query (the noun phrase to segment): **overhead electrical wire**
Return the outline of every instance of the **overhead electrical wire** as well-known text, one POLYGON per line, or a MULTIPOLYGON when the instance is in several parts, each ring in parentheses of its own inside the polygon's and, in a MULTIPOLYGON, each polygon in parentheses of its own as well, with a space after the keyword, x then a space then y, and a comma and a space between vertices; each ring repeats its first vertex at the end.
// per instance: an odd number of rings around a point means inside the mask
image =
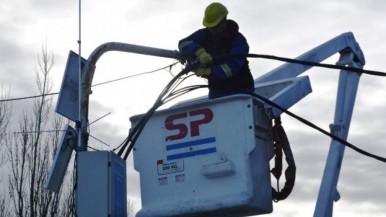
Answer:
MULTIPOLYGON (((163 104, 190 91, 207 86, 208 85, 199 85, 183 88, 174 92, 172 91, 179 85, 175 83, 182 75, 189 73, 198 64, 196 63, 186 67, 177 75, 171 80, 161 93, 154 104, 132 130, 128 137, 118 147, 113 150, 114 151, 120 148, 118 155, 122 155, 127 147, 124 157, 125 160, 131 151, 136 141, 143 129, 145 125, 157 108, 163 104), (176 85, 174 89, 172 85, 176 85)), ((317 130, 344 145, 364 155, 386 163, 386 158, 375 155, 361 149, 341 138, 328 132, 305 119, 291 112, 266 98, 254 93, 246 93, 281 111, 305 124, 310 127, 317 130)), ((386 73, 378 71, 361 69, 353 67, 333 65, 331 64, 325 64, 288 58, 269 55, 253 54, 248 54, 247 57, 269 59, 292 63, 325 68, 345 70, 376 76, 386 77, 386 73)), ((147 74, 167 68, 170 68, 177 63, 172 64, 159 69, 146 72, 109 81, 100 83, 92 86, 97 86, 145 74, 147 74)), ((15 98, 7 99, 1 99, 0 102, 14 101, 40 97, 59 94, 57 93, 48 93, 48 94, 15 98)))
POLYGON ((321 128, 309 121, 291 112, 270 100, 262 96, 255 93, 245 92, 243 93, 250 95, 279 110, 293 118, 308 126, 337 141, 343 145, 352 149, 363 155, 373 158, 382 162, 386 163, 386 158, 372 154, 357 147, 345 140, 333 134, 332 134, 321 128))
MULTIPOLYGON (((246 57, 253 58, 258 58, 275 60, 285 62, 305 65, 325 68, 351 71, 360 73, 365 74, 376 76, 386 77, 386 72, 371 70, 361 69, 353 67, 345 66, 340 66, 332 64, 328 64, 318 63, 314 62, 295 59, 276 56, 272 55, 256 54, 247 54, 246 57)), ((155 72, 168 68, 170 68, 179 62, 174 63, 164 67, 147 72, 137 74, 116 79, 92 85, 92 87, 98 86, 114 82, 130 78, 155 72)), ((30 96, 15 98, 4 99, 0 99, 0 102, 4 102, 22 100, 41 97, 44 95, 36 95, 34 96, 30 96)), ((54 93, 48 93, 43 96, 55 95, 59 94, 59 91, 54 93)))
POLYGON ((252 58, 259 58, 275 60, 279 61, 292 63, 304 65, 319 67, 333 69, 345 70, 365 74, 376 76, 379 76, 386 77, 386 73, 385 72, 370 70, 363 69, 347 66, 342 66, 331 64, 318 63, 310 61, 301 60, 288 58, 275 56, 271 55, 255 54, 248 54, 245 56, 252 58))
MULTIPOLYGON (((148 74, 152 73, 166 69, 168 69, 170 70, 173 66, 177 64, 179 62, 174 62, 176 63, 173 63, 163 67, 149 71, 136 74, 128 76, 103 82, 92 85, 92 87, 94 87, 123 80, 131 78, 148 74)), ((54 92, 52 93, 48 93, 46 94, 22 97, 15 98, 1 99, 0 98, 0 102, 5 102, 22 100, 36 98, 42 97, 44 96, 57 95, 60 93, 58 92, 54 92)))
MULTIPOLYGON (((112 150, 114 151, 120 148, 118 155, 120 156, 124 155, 122 159, 126 160, 134 146, 136 141, 141 133, 145 125, 157 108, 166 102, 167 97, 175 96, 173 99, 193 89, 198 88, 205 87, 206 85, 194 87, 187 87, 187 89, 181 88, 183 89, 173 92, 173 87, 176 83, 177 79, 182 75, 187 73, 191 70, 187 67, 176 76, 172 80, 163 90, 154 104, 148 111, 146 114, 144 114, 140 120, 131 130, 128 137, 116 148, 112 150), (172 91, 167 95, 165 94, 169 91, 172 91)), ((330 133, 307 120, 291 112, 277 104, 266 98, 262 96, 255 93, 245 92, 243 93, 248 94, 257 99, 275 108, 296 119, 306 125, 324 134, 337 141, 343 145, 352 149, 363 155, 386 163, 386 158, 370 153, 361 149, 357 147, 345 140, 335 135, 330 133)), ((192 66, 189 67, 192 68, 192 66)))
POLYGON ((14 98, 4 99, 0 99, 0 102, 4 102, 15 101, 28 99, 37 98, 45 96, 56 95, 60 93, 56 92, 54 93, 49 93, 42 95, 29 96, 23 97, 14 98))
POLYGON ((98 83, 91 86, 94 87, 106 84, 115 82, 126 79, 139 76, 148 74, 152 73, 169 68, 169 70, 175 65, 179 62, 176 62, 174 63, 164 67, 153 70, 150 71, 137 74, 123 77, 121 78, 111 80, 99 83, 98 83))

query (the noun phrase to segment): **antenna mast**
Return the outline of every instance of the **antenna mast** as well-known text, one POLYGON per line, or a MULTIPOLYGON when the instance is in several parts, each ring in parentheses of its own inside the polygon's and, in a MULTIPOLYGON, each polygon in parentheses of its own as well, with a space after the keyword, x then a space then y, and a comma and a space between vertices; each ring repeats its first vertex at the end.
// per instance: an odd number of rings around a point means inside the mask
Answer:
POLYGON ((81 148, 82 146, 82 139, 81 120, 82 114, 81 115, 82 108, 81 108, 82 88, 82 69, 81 62, 82 64, 81 49, 81 0, 79 0, 79 21, 78 25, 79 29, 78 47, 79 51, 79 60, 78 65, 79 69, 78 78, 79 82, 78 101, 79 99, 78 108, 78 115, 79 113, 77 124, 76 122, 77 127, 78 141, 78 148, 81 148))

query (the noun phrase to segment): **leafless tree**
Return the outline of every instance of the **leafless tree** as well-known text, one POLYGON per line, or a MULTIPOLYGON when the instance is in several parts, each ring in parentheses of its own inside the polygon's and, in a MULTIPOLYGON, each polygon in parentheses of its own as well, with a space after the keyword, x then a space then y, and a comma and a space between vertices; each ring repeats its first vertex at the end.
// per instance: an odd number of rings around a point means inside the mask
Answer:
MULTIPOLYGON (((12 115, 11 111, 11 107, 10 104, 5 101, 8 97, 8 91, 6 91, 1 85, 0 94, 0 153, 2 153, 4 153, 6 137, 7 136, 7 132, 12 115)), ((9 201, 5 194, 1 194, 0 197, 0 217, 8 217, 9 215, 9 201)), ((6 160, 6 155, 2 154, 0 156, 0 171, 4 171, 1 169, 5 166, 6 160)), ((4 182, 3 181, 3 172, 0 172, 0 183, 4 182)))
MULTIPOLYGON (((0 151, 3 152, 3 148, 5 147, 5 139, 7 134, 7 130, 12 116, 10 104, 5 100, 9 97, 8 96, 9 91, 5 90, 3 86, 1 84, 0 89, 0 138, 0 151)), ((0 155, 0 169, 5 163, 6 159, 4 155, 0 155)))
MULTIPOLYGON (((11 117, 9 113, 4 113, 3 104, 0 104, 0 143, 2 148, 5 143, 7 156, 5 166, 9 168, 8 181, 8 188, 9 194, 3 199, 0 194, 0 217, 75 217, 75 196, 76 171, 70 169, 58 194, 44 189, 44 184, 48 176, 48 172, 53 160, 58 143, 62 133, 59 129, 63 129, 64 119, 52 112, 52 96, 50 95, 52 84, 50 78, 50 72, 54 64, 53 54, 48 52, 46 46, 43 46, 41 54, 38 59, 38 66, 35 71, 36 73, 36 81, 40 97, 33 100, 32 112, 24 111, 19 122, 17 133, 2 134, 2 115, 11 117), (46 133, 44 129, 48 129, 54 133, 46 133), (3 207, 10 207, 3 210, 7 212, 2 213, 3 207)), ((132 217, 134 212, 134 203, 129 199, 128 208, 128 216, 132 217)), ((4 119, 3 123, 6 130, 9 123, 9 119, 4 119)))
POLYGON ((74 183, 76 183, 76 172, 75 167, 73 170, 69 172, 71 174, 67 174, 67 180, 65 180, 69 182, 63 184, 66 188, 67 190, 62 194, 63 199, 61 200, 61 204, 60 206, 62 207, 61 211, 60 216, 65 217, 74 217, 76 216, 76 212, 75 189, 74 183))
POLYGON ((16 216, 21 217, 28 216, 27 213, 26 207, 28 207, 26 199, 27 195, 26 189, 27 183, 27 154, 29 151, 29 145, 30 136, 28 132, 32 127, 27 115, 24 112, 19 128, 20 132, 17 134, 13 134, 7 143, 9 161, 11 169, 8 182, 10 197, 13 206, 13 210, 16 216))
POLYGON ((60 130, 63 124, 63 119, 52 113, 51 109, 52 103, 52 97, 47 93, 50 93, 52 85, 50 78, 50 72, 54 64, 54 59, 53 54, 48 52, 46 46, 43 46, 41 54, 38 58, 38 66, 35 71, 36 73, 36 81, 41 97, 37 98, 33 101, 32 113, 24 112, 21 120, 19 124, 19 132, 11 136, 7 144, 8 156, 11 174, 8 181, 11 204, 13 207, 13 216, 22 217, 38 217, 59 216, 63 213, 65 214, 69 207, 61 207, 62 191, 58 193, 54 193, 44 189, 44 184, 47 178, 49 169, 60 137, 60 130), (57 133, 44 133, 46 127, 57 133))

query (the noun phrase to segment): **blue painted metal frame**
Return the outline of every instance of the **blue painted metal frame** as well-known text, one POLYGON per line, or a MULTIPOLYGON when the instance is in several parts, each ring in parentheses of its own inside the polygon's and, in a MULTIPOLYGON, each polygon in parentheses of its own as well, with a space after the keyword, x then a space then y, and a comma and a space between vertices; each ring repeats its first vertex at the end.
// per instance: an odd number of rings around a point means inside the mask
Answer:
MULTIPOLYGON (((327 160, 314 212, 314 217, 331 217, 333 214, 333 202, 339 200, 340 196, 336 188, 339 177, 345 146, 333 139, 331 142, 327 160)), ((350 32, 340 35, 311 50, 296 58, 297 60, 310 61, 318 63, 335 54, 340 53, 340 58, 337 65, 354 67, 362 69, 365 64, 365 59, 362 51, 355 39, 354 35, 350 32)), ((341 70, 340 75, 336 103, 334 123, 330 125, 331 133, 345 140, 347 138, 352 116, 355 100, 359 82, 360 74, 356 72, 341 70)), ((294 78, 312 67, 299 64, 287 63, 255 79, 255 87, 267 82, 282 81, 286 79, 294 78)), ((289 89, 282 93, 274 93, 278 96, 283 95, 278 104, 287 107, 297 102, 293 100, 300 97, 290 91, 293 91, 289 89)), ((273 94, 269 93, 273 95, 268 98, 274 100, 273 94)), ((272 92, 279 92, 277 90, 272 92)), ((301 89, 306 90, 306 88, 301 89)))

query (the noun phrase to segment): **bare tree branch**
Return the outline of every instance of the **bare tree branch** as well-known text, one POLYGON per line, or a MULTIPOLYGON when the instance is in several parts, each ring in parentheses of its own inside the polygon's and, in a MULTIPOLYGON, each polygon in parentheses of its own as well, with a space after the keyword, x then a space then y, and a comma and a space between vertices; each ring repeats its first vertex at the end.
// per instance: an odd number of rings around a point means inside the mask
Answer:
MULTIPOLYGON (((12 117, 11 106, 9 103, 5 102, 0 102, 0 152, 4 154, 5 143, 6 139, 7 131, 8 128, 12 117)), ((2 84, 0 87, 0 101, 9 97, 9 91, 5 90, 3 86, 2 84)), ((0 168, 5 165, 6 159, 5 155, 0 155, 0 168)), ((0 179, 1 181, 1 176, 0 179)))
MULTIPOLYGON (((11 106, 11 105, 5 102, 0 102, 0 153, 2 153, 0 156, 0 170, 6 164, 7 156, 3 153, 5 153, 6 146, 5 148, 6 142, 7 130, 9 126, 12 117, 11 106)), ((6 194, 1 194, 0 197, 0 217, 7 217, 10 215, 9 206, 10 202, 8 198, 7 199, 6 194)), ((9 92, 4 89, 3 85, 1 85, 0 90, 0 100, 8 98, 9 94, 9 92)), ((3 179, 3 172, 1 172, 0 175, 0 183, 2 183, 3 179)))
MULTIPOLYGON (((44 184, 48 176, 48 171, 54 157, 55 150, 60 138, 60 130, 63 125, 63 118, 53 114, 51 107, 52 103, 52 97, 47 94, 51 91, 52 83, 50 77, 50 70, 52 69, 54 62, 53 54, 47 51, 47 46, 43 46, 41 55, 38 56, 38 66, 35 70, 36 74, 36 82, 38 90, 42 97, 38 98, 33 101, 32 112, 29 116, 25 111, 19 125, 20 133, 9 136, 6 143, 10 173, 8 181, 10 205, 12 206, 12 213, 8 216, 25 217, 72 216, 73 207, 62 206, 68 197, 73 197, 73 188, 67 188, 63 189, 58 193, 51 192, 44 189, 44 184), (53 127, 57 132, 50 134, 43 133, 44 127, 53 127), (62 193, 63 191, 68 192, 65 198, 62 193)), ((1 206, 1 197, 0 199, 0 208, 1 206)))

